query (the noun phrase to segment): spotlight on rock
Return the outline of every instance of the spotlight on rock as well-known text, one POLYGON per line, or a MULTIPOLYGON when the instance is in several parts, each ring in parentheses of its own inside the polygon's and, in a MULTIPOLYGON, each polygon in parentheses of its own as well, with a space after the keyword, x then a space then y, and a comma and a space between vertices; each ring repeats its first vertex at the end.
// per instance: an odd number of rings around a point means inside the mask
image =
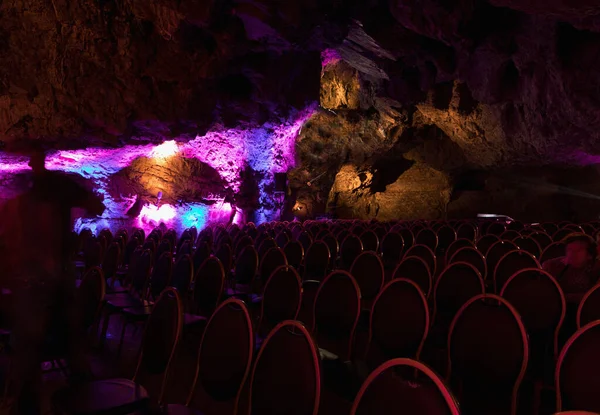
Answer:
POLYGON ((167 141, 157 146, 152 150, 150 154, 152 158, 157 159, 164 159, 168 158, 177 154, 179 149, 177 143, 173 140, 167 141))

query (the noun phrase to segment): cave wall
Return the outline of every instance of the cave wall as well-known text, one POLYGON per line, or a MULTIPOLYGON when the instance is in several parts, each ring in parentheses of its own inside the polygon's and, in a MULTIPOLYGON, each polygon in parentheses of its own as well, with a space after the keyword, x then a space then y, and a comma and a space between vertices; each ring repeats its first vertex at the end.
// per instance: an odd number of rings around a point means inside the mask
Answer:
POLYGON ((600 151, 600 4, 590 0, 471 0, 267 1, 157 1, 146 3, 122 0, 68 2, 57 0, 51 2, 10 0, 0 3, 0 174, 0 198, 10 197, 26 185, 26 160, 16 154, 41 143, 52 152, 50 167, 83 175, 106 197, 112 217, 121 218, 138 194, 149 207, 159 190, 178 215, 182 198, 195 206, 208 194, 228 195, 255 222, 278 217, 282 201, 274 192, 273 173, 288 172, 290 189, 287 214, 295 204, 304 206, 303 218, 334 212, 338 216, 382 219, 468 217, 482 211, 507 214, 524 220, 597 218, 600 151), (180 154, 172 166, 157 168, 151 152, 162 142, 176 141, 180 154))

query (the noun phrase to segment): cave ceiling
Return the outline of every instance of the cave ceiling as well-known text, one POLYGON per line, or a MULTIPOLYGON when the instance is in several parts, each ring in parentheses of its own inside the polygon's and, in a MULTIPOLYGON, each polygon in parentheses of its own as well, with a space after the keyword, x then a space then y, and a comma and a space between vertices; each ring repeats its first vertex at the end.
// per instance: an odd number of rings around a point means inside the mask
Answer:
POLYGON ((190 141, 210 130, 259 125, 282 120, 316 102, 321 103, 310 128, 304 128, 299 137, 300 161, 312 169, 323 170, 330 164, 374 162, 379 153, 394 154, 444 170, 467 168, 494 168, 505 165, 561 163, 582 165, 598 163, 600 149, 600 4, 595 0, 248 0, 228 1, 50 0, 7 0, 0 2, 0 141, 6 151, 21 151, 37 141, 56 149, 159 143, 165 140, 190 141))

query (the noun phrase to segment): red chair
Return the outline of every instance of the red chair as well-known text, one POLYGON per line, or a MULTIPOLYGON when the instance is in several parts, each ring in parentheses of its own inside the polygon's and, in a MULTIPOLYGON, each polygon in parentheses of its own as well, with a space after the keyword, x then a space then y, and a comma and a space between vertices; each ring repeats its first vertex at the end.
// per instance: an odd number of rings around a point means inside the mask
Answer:
POLYGON ((369 375, 361 387, 353 404, 350 414, 355 415, 421 414, 436 415, 460 415, 458 404, 450 391, 439 376, 424 364, 414 360, 403 358, 397 358, 385 362, 369 375))
POLYGON ((519 389, 527 367, 529 349, 527 333, 518 313, 507 301, 496 295, 482 294, 471 299, 459 310, 450 327, 448 339, 448 366, 447 375, 452 385, 457 386, 453 389, 461 392, 459 399, 464 413, 508 413, 515 415, 517 411, 519 389))
POLYGON ((528 252, 536 258, 540 258, 542 250, 540 246, 533 238, 529 237, 518 237, 512 241, 522 250, 528 252))
POLYGON ((597 284, 589 290, 580 301, 577 311, 576 319, 577 321, 577 328, 580 328, 595 320, 600 320, 600 284, 597 284))
POLYGON ((221 263, 217 257, 211 256, 199 267, 196 273, 192 300, 193 306, 191 314, 185 314, 185 325, 189 327, 205 321, 209 318, 217 307, 222 298, 225 282, 225 272, 221 263))
POLYGON ((472 264, 465 262, 455 262, 448 265, 437 280, 434 287, 433 294, 433 324, 437 331, 445 341, 449 327, 454 317, 460 308, 469 300, 474 297, 485 293, 485 288, 483 279, 480 273, 472 264))
POLYGON ((519 250, 514 250, 504 255, 498 262, 493 272, 494 291, 498 293, 501 291, 508 279, 520 270, 531 268, 541 268, 540 264, 534 256, 527 252, 519 250))
POLYGON ((508 253, 512 251, 518 250, 518 247, 513 243, 509 241, 498 241, 490 247, 485 255, 487 264, 487 268, 491 274, 489 275, 493 279, 494 273, 496 266, 501 259, 508 253))
POLYGON ((326 243, 321 241, 316 241, 308 249, 305 256, 304 280, 312 280, 321 281, 327 274, 330 264, 331 258, 329 249, 326 243))
POLYGON ((275 240, 269 237, 268 238, 262 241, 258 247, 258 252, 259 258, 263 258, 266 253, 273 248, 277 248, 279 246, 278 245, 275 240))
POLYGON ((242 249, 236 260, 234 274, 234 288, 230 294, 232 295, 238 292, 243 292, 247 293, 251 291, 251 286, 253 281, 257 274, 258 270, 259 259, 258 254, 253 245, 248 245, 242 249))
POLYGON ((314 307, 316 296, 320 286, 320 282, 313 280, 304 280, 302 284, 302 290, 301 305, 299 313, 297 319, 303 323, 307 327, 311 329, 314 327, 314 307))
POLYGON ((349 269, 353 262, 355 258, 363 252, 363 246, 362 242, 358 236, 353 235, 349 235, 342 243, 340 247, 340 251, 341 267, 344 269, 349 269))
POLYGON ((471 241, 475 241, 477 237, 477 231, 476 229, 472 224, 468 223, 462 223, 457 229, 457 238, 462 239, 466 239, 471 241))
MULTIPOLYGON (((194 273, 193 264, 192 260, 189 254, 182 254, 179 258, 174 265, 171 278, 170 285, 178 290, 182 296, 186 296, 189 291, 194 273)), ((185 241, 183 245, 187 245, 185 241)))
POLYGON ((600 412, 600 397, 597 386, 600 382, 600 360, 598 352, 600 348, 600 321, 593 321, 579 329, 567 342, 561 352, 557 362, 555 382, 557 395, 557 411, 577 409, 587 411, 600 412))
POLYGON ((415 240, 413 232, 410 229, 406 228, 400 228, 396 231, 402 236, 404 243, 404 249, 406 250, 413 246, 415 244, 415 240))
POLYGON ((181 301, 176 290, 168 287, 159 298, 148 321, 142 340, 142 345, 135 373, 132 379, 112 379, 89 382, 78 382, 60 390, 53 396, 52 403, 56 413, 89 415, 102 413, 119 414, 127 414, 139 411, 148 411, 149 397, 144 387, 138 383, 138 379, 145 380, 154 377, 158 377, 162 386, 157 400, 161 403, 165 388, 164 381, 181 334, 183 309, 181 301))
POLYGON ((264 338, 272 328, 283 321, 296 319, 300 310, 302 295, 302 285, 299 275, 293 267, 284 265, 276 269, 267 281, 264 288, 263 293, 260 316, 257 326, 257 335, 264 338))
POLYGON ((392 279, 403 278, 408 279, 416 283, 421 289, 428 299, 432 288, 432 279, 429 267, 424 260, 418 257, 405 257, 394 271, 392 279))
POLYGON ((386 269, 394 269, 401 259, 404 251, 404 243, 402 237, 399 233, 395 232, 388 232, 382 240, 381 247, 382 260, 386 269))
POLYGON ((497 222, 492 222, 494 223, 490 223, 488 227, 487 226, 486 234, 499 236, 503 234, 506 230, 506 226, 504 224, 497 222))
POLYGON ((475 245, 478 250, 482 253, 482 255, 486 256, 488 251, 491 247, 492 245, 501 240, 495 235, 488 235, 490 234, 482 236, 478 239, 475 245))
POLYGON ((541 232, 534 232, 529 235, 529 237, 533 239, 539 244, 542 251, 548 246, 553 243, 552 239, 547 233, 541 232))
POLYGON ((249 383, 249 415, 275 414, 298 415, 317 415, 320 401, 321 385, 320 363, 317 349, 309 333, 302 324, 296 321, 286 321, 279 324, 269 333, 258 353, 249 383))
POLYGON ((314 306, 314 332, 320 348, 334 354, 343 361, 349 361, 352 355, 352 347, 356 328, 361 308, 360 301, 361 296, 359 287, 352 275, 344 271, 334 271, 322 282, 316 295, 314 306))
POLYGON ((555 232, 552 236, 553 241, 558 242, 562 241, 564 239, 568 236, 573 233, 578 233, 582 232, 580 229, 578 230, 571 228, 562 228, 555 232))
POLYGON ((231 245, 227 244, 220 245, 214 255, 220 260, 224 270, 227 278, 230 274, 233 266, 233 259, 231 245))
POLYGON ((457 251, 465 247, 474 248, 473 242, 467 239, 458 239, 453 242, 450 245, 446 250, 445 255, 445 264, 449 264, 452 257, 457 251))
POLYGON ((436 276, 437 268, 437 259, 433 250, 426 246, 417 244, 408 249, 405 254, 405 257, 409 257, 413 256, 418 257, 424 260, 427 264, 431 273, 432 277, 436 276))
POLYGON ((304 261, 304 249, 302 245, 297 241, 292 240, 287 243, 283 249, 286 257, 288 261, 289 265, 293 266, 296 270, 300 271, 302 265, 304 261))
POLYGON ((287 266, 288 264, 287 259, 283 250, 279 248, 272 248, 265 253, 261 260, 259 268, 260 283, 264 285, 264 284, 275 270, 276 269, 281 266, 287 266))
POLYGON ((461 262, 466 262, 474 266, 480 273, 485 282, 487 275, 487 263, 484 256, 478 250, 474 248, 467 247, 459 249, 450 259, 450 263, 461 262))
POLYGON ((240 398, 244 384, 249 376, 254 350, 254 342, 251 319, 246 306, 241 300, 232 298, 225 301, 217 308, 209 320, 202 336, 197 358, 196 375, 190 393, 185 405, 168 405, 163 409, 163 414, 195 414, 197 410, 204 414, 238 413, 240 398))
POLYGON ((365 359, 369 367, 373 368, 390 359, 400 357, 408 357, 418 359, 428 333, 430 323, 428 306, 425 297, 417 284, 410 280, 399 278, 386 284, 375 300, 370 317, 369 338, 365 359))
POLYGON ((423 245, 427 247, 432 251, 435 252, 439 243, 437 234, 434 230, 429 228, 425 228, 416 234, 415 241, 415 245, 423 245))
POLYGON ((350 272, 360 287, 362 307, 364 309, 370 309, 375 298, 380 291, 384 283, 384 269, 382 261, 376 253, 371 251, 365 251, 357 257, 352 265, 350 272))
POLYGON ((304 231, 299 234, 297 238, 298 242, 300 242, 305 250, 306 252, 310 246, 313 242, 313 238, 308 232, 304 231))
POLYGON ((502 240, 513 241, 518 238, 522 235, 518 232, 514 230, 508 230, 506 231, 500 235, 500 239, 502 240))
POLYGON ((339 250, 339 245, 338 241, 334 235, 330 233, 321 238, 320 240, 325 243, 328 247, 330 252, 331 264, 335 264, 338 256, 339 250))
POLYGON ((438 240, 438 246, 437 252, 445 254, 452 243, 453 244, 457 239, 457 235, 455 230, 451 227, 447 225, 444 225, 437 230, 438 240))
POLYGON ((376 233, 370 230, 364 232, 360 235, 360 239, 363 245, 364 251, 369 251, 378 252, 379 248, 379 239, 376 233))

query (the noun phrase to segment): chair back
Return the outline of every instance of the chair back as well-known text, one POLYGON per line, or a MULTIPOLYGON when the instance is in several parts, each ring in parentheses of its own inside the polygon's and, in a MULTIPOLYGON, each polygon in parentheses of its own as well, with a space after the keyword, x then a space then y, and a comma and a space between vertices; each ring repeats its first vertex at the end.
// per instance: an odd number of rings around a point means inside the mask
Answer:
POLYGON ((170 284, 172 272, 172 257, 171 252, 167 251, 162 253, 162 254, 155 263, 151 273, 150 284, 150 293, 153 298, 157 299, 166 287, 170 284))
POLYGON ((173 253, 171 242, 168 238, 163 238, 159 243, 157 249, 155 253, 155 256, 158 260, 162 255, 163 253, 167 252, 171 254, 173 253))
POLYGON ((83 327, 85 330, 89 329, 92 325, 98 321, 106 292, 106 284, 103 272, 99 267, 94 267, 85 272, 77 291, 76 299, 77 303, 76 311, 80 314, 83 327))
POLYGON ((254 242, 250 236, 246 235, 244 235, 236 242, 235 247, 235 254, 236 258, 240 256, 241 253, 245 247, 250 245, 254 245, 254 242))
POLYGON ((329 268, 331 258, 328 246, 324 241, 315 241, 308 249, 305 256, 304 280, 315 280, 320 281, 324 279, 329 268))
POLYGON ((354 401, 350 415, 377 415, 402 414, 453 415, 460 415, 459 406, 449 389, 444 383, 440 377, 424 364, 415 360, 404 358, 395 358, 384 363, 372 372, 362 385, 354 401))
POLYGON ((450 325, 452 320, 460 308, 470 299, 485 292, 485 288, 483 279, 480 273, 472 264, 465 262, 455 262, 448 265, 437 280, 433 291, 434 299, 434 307, 433 316, 434 324, 446 333, 450 325))
POLYGON ((513 240, 513 241, 520 249, 529 253, 536 258, 540 258, 542 250, 540 246, 533 238, 525 236, 521 236, 513 240))
POLYGON ((386 269, 393 269, 400 261, 402 257, 404 250, 404 242, 400 233, 396 232, 390 232, 385 235, 382 241, 381 246, 382 260, 386 269))
POLYGON ((275 240, 277 244, 280 248, 284 248, 290 240, 290 238, 287 233, 282 231, 276 236, 275 240))
POLYGON ((457 238, 462 239, 466 239, 470 241, 475 241, 477 237, 477 231, 475 227, 471 224, 469 223, 464 223, 457 227, 457 238))
POLYGON ((183 321, 183 307, 178 291, 172 288, 167 288, 161 295, 154 306, 145 328, 142 340, 140 355, 133 379, 135 381, 140 375, 162 375, 162 385, 159 397, 161 403, 164 392, 164 380, 176 348, 180 338, 183 321))
POLYGON ((195 382, 187 403, 193 407, 201 410, 213 407, 215 402, 221 404, 228 403, 231 408, 230 413, 237 413, 238 400, 244 384, 249 375, 254 350, 254 339, 251 320, 246 304, 238 299, 230 298, 222 303, 211 316, 203 332, 199 350, 195 382))
POLYGON ((297 237, 297 241, 300 242, 305 250, 306 252, 310 246, 313 242, 313 238, 310 233, 306 231, 302 231, 297 237))
POLYGON ((431 250, 435 252, 437 248, 438 244, 438 237, 435 231, 429 228, 425 228, 416 234, 415 243, 417 245, 423 245, 427 247, 431 250))
POLYGON ((187 255, 191 257, 193 249, 191 240, 187 239, 180 245, 177 251, 177 260, 178 260, 187 255))
POLYGON ((527 252, 520 250, 514 250, 504 255, 498 262, 494 270, 494 282, 495 292, 500 292, 502 288, 509 278, 519 271, 528 268, 541 268, 540 264, 534 256, 527 252))
POLYGON ((232 263, 233 259, 231 246, 228 244, 221 244, 216 251, 215 256, 220 260, 226 275, 229 275, 232 269, 232 263))
POLYGON ((432 279, 429 267, 425 261, 421 257, 408 256, 403 259, 394 271, 392 279, 403 278, 409 279, 417 284, 427 298, 429 297, 432 287, 432 279))
POLYGON ((458 239, 451 243, 449 247, 446 249, 445 256, 445 264, 449 264, 452 257, 457 251, 463 248, 467 247, 474 248, 473 242, 467 239, 461 238, 463 239, 458 239))
POLYGON ((330 254, 331 262, 333 264, 335 263, 339 253, 339 246, 338 239, 333 234, 329 233, 327 235, 323 236, 320 240, 326 244, 328 246, 330 254))
POLYGON ((302 283, 302 288, 301 305, 297 320, 301 321, 306 327, 312 330, 314 326, 314 307, 316 296, 320 286, 320 282, 315 280, 304 280, 302 283))
POLYGON ((600 357, 598 353, 600 349, 600 321, 597 320, 589 323, 576 331, 568 340, 562 350, 557 362, 555 383, 557 395, 557 411, 575 409, 596 412, 600 412, 600 397, 597 386, 600 382, 600 357))
POLYGON ((327 350, 335 354, 344 361, 349 360, 352 353, 352 343, 361 308, 360 299, 360 290, 352 275, 344 271, 334 271, 322 282, 316 295, 314 306, 314 329, 319 347, 327 350))
POLYGON ((208 243, 204 241, 200 241, 197 245, 192 256, 194 270, 197 270, 204 261, 210 257, 211 253, 211 249, 208 243))
POLYGON ((219 303, 223 293, 225 278, 225 272, 221 263, 217 257, 211 256, 200 266, 196 273, 193 294, 193 300, 195 307, 195 313, 207 317, 211 315, 219 303))
POLYGON ((540 259, 540 263, 544 264, 543 263, 549 260, 565 256, 566 245, 562 242, 554 242, 547 246, 542 253, 540 259))
POLYGON ((456 241, 457 237, 456 231, 451 227, 447 225, 443 225, 437 230, 438 242, 437 252, 446 252, 450 245, 456 241))
POLYGON ((98 238, 91 237, 86 239, 85 244, 83 251, 83 255, 85 267, 87 269, 100 265, 102 260, 103 250, 102 244, 98 238))
POLYGON ((153 255, 151 250, 145 249, 138 258, 135 258, 136 263, 133 268, 132 272, 131 287, 134 293, 138 295, 142 299, 146 299, 148 288, 153 255))
POLYGON ((273 248, 277 248, 278 246, 275 240, 274 239, 269 237, 269 238, 264 239, 260 244, 258 248, 258 254, 260 259, 262 260, 266 253, 273 248))
POLYGON ((483 413, 491 408, 503 413, 516 415, 518 392, 527 367, 529 346, 526 330, 516 310, 503 298, 490 294, 483 294, 472 298, 462 306, 456 315, 450 327, 448 339, 448 376, 462 393, 460 399, 463 410, 467 413, 483 413))
POLYGON ((377 235, 374 231, 369 230, 364 232, 360 235, 360 239, 363 245, 364 251, 370 251, 377 252, 379 249, 379 239, 377 235))
POLYGON ((400 357, 408 357, 418 359, 425 340, 427 336, 430 323, 427 301, 417 284, 410 280, 400 278, 387 283, 375 300, 370 317, 369 339, 366 358, 369 367, 373 368, 390 359, 400 357))
POLYGON ((355 258, 359 256, 363 251, 363 246, 362 242, 358 236, 350 234, 346 237, 342 243, 340 247, 340 251, 341 265, 344 269, 349 269, 353 262, 355 258))
POLYGON ((234 275, 236 283, 244 285, 250 284, 256 276, 258 269, 258 254, 253 245, 246 245, 236 259, 234 275))
POLYGON ((406 251, 405 257, 410 257, 412 256, 422 258, 428 266, 432 277, 436 275, 437 263, 437 259, 435 254, 433 250, 427 246, 419 244, 413 246, 406 251))
POLYGON ((350 270, 350 274, 354 277, 360 288, 362 303, 374 300, 384 284, 384 271, 383 264, 379 256, 374 251, 365 251, 355 259, 350 270))
POLYGON ((539 268, 531 267, 516 272, 508 279, 501 290, 500 295, 512 304, 520 315, 529 334, 531 357, 530 366, 534 363, 538 363, 535 359, 539 359, 540 365, 544 364, 543 358, 547 344, 553 344, 552 363, 558 354, 558 335, 565 317, 566 309, 566 302, 562 289, 553 276, 539 268))
POLYGON ((539 244, 542 251, 551 244, 553 243, 553 242, 552 238, 546 233, 537 231, 539 232, 534 232, 529 235, 529 237, 533 239, 539 244))
POLYGON ((485 255, 488 269, 490 273, 490 276, 493 280, 494 273, 496 266, 501 259, 508 253, 512 251, 518 250, 518 247, 513 243, 509 241, 498 241, 489 248, 487 254, 485 255))
POLYGON ((283 265, 277 268, 270 276, 265 285, 263 292, 263 298, 261 306, 261 314, 258 326, 258 334, 263 337, 280 322, 287 320, 296 320, 300 309, 302 294, 302 286, 300 278, 296 270, 290 266, 283 265))
POLYGON ((312 339, 310 334, 301 323, 294 321, 284 321, 276 326, 268 335, 258 353, 254 367, 251 374, 249 399, 250 415, 278 414, 295 415, 317 415, 319 407, 321 386, 320 361, 317 348, 312 339))
MULTIPOLYGON (((182 254, 177 260, 173 268, 172 276, 171 280, 170 285, 178 290, 182 295, 186 295, 189 291, 194 273, 193 264, 192 260, 189 254, 182 254)), ((186 245, 190 241, 185 241, 182 246, 182 247, 186 245)))
POLYGON ((105 279, 111 279, 115 277, 118 269, 121 257, 121 250, 120 246, 118 242, 112 242, 109 246, 104 255, 104 258, 102 264, 102 268, 104 275, 105 279))
POLYGON ((582 231, 580 229, 566 228, 562 228, 555 232, 552 236, 553 241, 558 242, 562 241, 564 239, 572 233, 576 232, 578 233, 582 231))
POLYGON ((578 308, 576 318, 578 328, 580 328, 595 320, 600 320, 600 284, 597 284, 589 290, 588 290, 580 302, 578 308))
POLYGON ((467 247, 459 249, 450 259, 450 263, 461 262, 466 262, 474 266, 480 273, 483 279, 485 280, 487 276, 487 263, 484 256, 476 248, 467 247))
POLYGON ((500 239, 502 240, 513 241, 518 238, 522 236, 521 235, 518 231, 514 230, 508 230, 506 231, 500 235, 500 239))
POLYGON ((497 222, 493 222, 492 224, 491 222, 487 228, 486 233, 488 234, 500 236, 502 234, 506 231, 506 227, 504 224, 497 222))
POLYGON ((271 275, 275 270, 281 266, 288 266, 287 259, 284 252, 281 248, 276 247, 269 249, 261 259, 260 268, 260 277, 263 284, 269 279, 271 275))
POLYGON ((477 241, 475 245, 478 251, 482 253, 482 255, 487 256, 487 253, 491 246, 501 240, 497 237, 499 236, 487 234, 480 237, 477 241))
POLYGON ((304 260, 304 248, 299 242, 294 240, 290 240, 284 247, 284 252, 290 266, 292 266, 297 270, 299 270, 304 260))
POLYGON ((404 249, 405 251, 411 247, 415 244, 415 238, 413 233, 410 229, 406 228, 400 228, 399 230, 398 228, 398 233, 402 236, 404 244, 404 249))
POLYGON ((126 266, 130 266, 131 264, 131 258, 133 253, 138 246, 140 246, 140 241, 138 237, 134 234, 131 239, 127 242, 124 252, 123 257, 123 265, 126 266))

